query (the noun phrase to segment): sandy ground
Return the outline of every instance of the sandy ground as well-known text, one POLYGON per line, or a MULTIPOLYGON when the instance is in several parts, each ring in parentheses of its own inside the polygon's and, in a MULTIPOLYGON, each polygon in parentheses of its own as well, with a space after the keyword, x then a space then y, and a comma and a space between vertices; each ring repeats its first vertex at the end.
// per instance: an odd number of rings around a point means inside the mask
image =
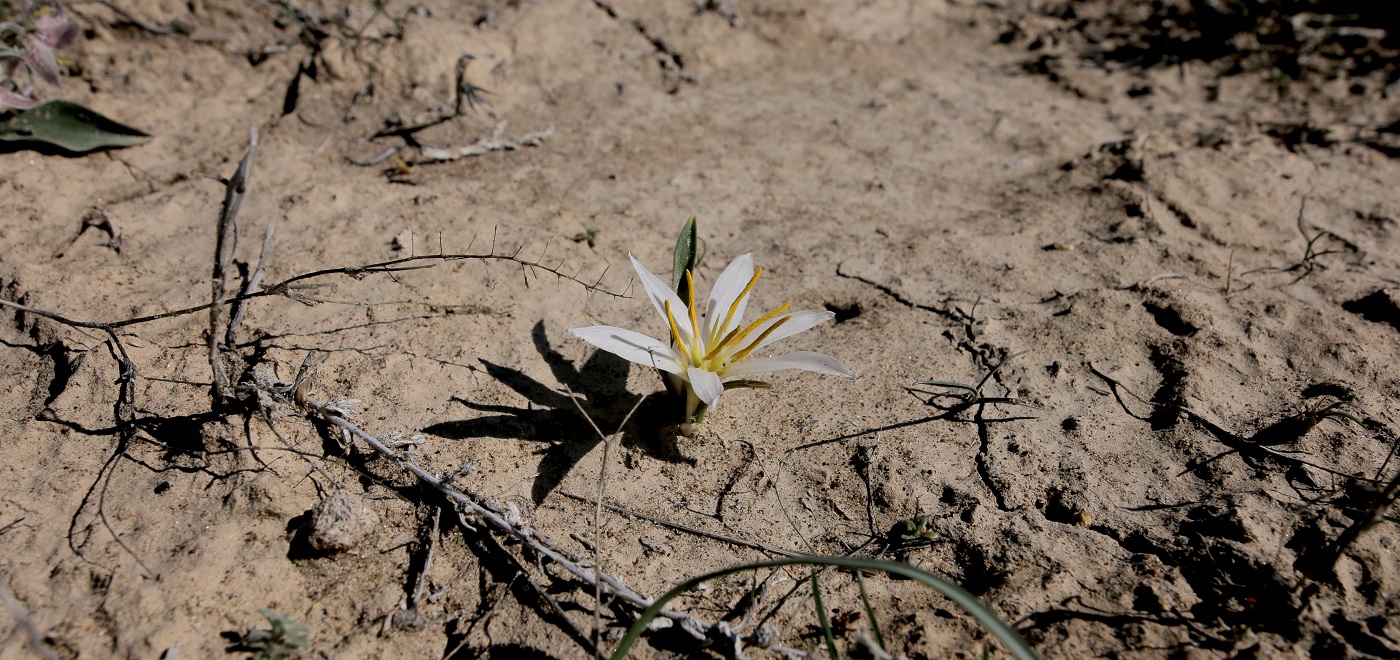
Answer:
MULTIPOLYGON (((1390 456, 1400 424, 1400 179, 1395 34, 1291 10, 1291 39, 1225 31, 1221 16, 1192 33, 1188 4, 844 1, 566 1, 301 4, 149 0, 120 5, 157 27, 177 22, 185 34, 154 34, 96 3, 73 7, 86 32, 64 95, 156 136, 144 146, 72 158, 19 149, 0 155, 0 282, 4 299, 81 320, 114 321, 207 303, 223 184, 259 130, 235 258, 253 269, 265 229, 274 228, 263 281, 423 254, 483 252, 542 263, 457 261, 422 270, 315 278, 293 298, 265 297, 251 303, 228 361, 291 381, 311 350, 310 397, 351 400, 365 431, 423 436, 414 460, 435 475, 477 464, 455 484, 510 509, 545 536, 651 596, 692 575, 771 554, 607 511, 593 526, 603 448, 566 391, 609 433, 650 393, 607 456, 606 502, 662 521, 793 551, 899 558, 964 584, 1049 657, 1379 657, 1400 655, 1400 526, 1367 523, 1400 467, 1390 456), (666 432, 676 410, 655 377, 568 336, 586 313, 658 336, 664 330, 631 278, 628 252, 664 276, 679 223, 696 215, 704 245, 701 290, 740 253, 766 268, 751 308, 833 309, 838 318, 785 344, 835 355, 861 375, 856 381, 785 371, 768 390, 730 392, 693 439, 666 432), (992 403, 961 410, 908 388, 923 379, 971 382, 1019 351, 985 386, 992 403), (456 64, 468 52, 464 78, 485 91, 453 117, 456 64), (520 146, 434 163, 435 148, 520 146), (1320 415, 1334 403, 1358 421, 1320 415), (900 537, 905 520, 926 533, 900 537)), ((310 628, 304 657, 587 657, 593 590, 481 525, 464 528, 437 493, 287 404, 211 406, 206 312, 121 327, 116 333, 137 369, 129 411, 120 399, 122 375, 109 335, 7 309, 0 356, 5 374, 0 432, 0 578, 53 657, 222 657, 273 608, 310 628), (364 527, 339 554, 310 549, 311 509, 339 491, 364 527)), ((913 657, 1001 657, 1002 649, 948 600, 913 583, 873 575, 866 584, 889 651, 913 657)), ((822 654, 802 570, 719 580, 677 602, 698 619, 774 629, 785 648, 822 654), (755 580, 765 584, 755 607, 740 607, 755 580)), ((851 575, 831 572, 823 582, 844 655, 869 628, 851 575)), ((33 657, 29 633, 10 617, 0 656, 33 657)), ((701 652, 683 636, 657 634, 637 655, 701 652)), ((605 649, 631 622, 625 607, 602 608, 605 649)))

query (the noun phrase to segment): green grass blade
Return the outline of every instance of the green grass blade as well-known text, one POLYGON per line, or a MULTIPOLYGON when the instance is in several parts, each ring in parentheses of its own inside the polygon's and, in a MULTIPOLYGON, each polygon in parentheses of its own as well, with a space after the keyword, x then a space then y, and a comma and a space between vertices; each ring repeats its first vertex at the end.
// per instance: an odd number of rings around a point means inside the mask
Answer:
POLYGON ((976 390, 980 397, 980 392, 985 383, 989 380, 1006 364, 1017 357, 1026 354, 1029 350, 1024 350, 1008 356, 1000 362, 987 373, 976 386, 976 390))
POLYGON ((1360 418, 1350 413, 1339 410, 1327 410, 1319 415, 1319 417, 1324 418, 1330 417, 1342 419, 1350 421, 1364 428, 1366 425, 1360 418))
POLYGON ((834 637, 821 595, 819 580, 820 571, 815 571, 811 576, 811 581, 813 596, 819 624, 824 637, 830 660, 839 660, 834 637))
POLYGON ((862 571, 858 570, 854 572, 857 580, 860 596, 876 642, 881 650, 888 652, 884 640, 876 615, 870 603, 866 590, 862 571))
POLYGON ((973 595, 959 586, 930 573, 901 562, 855 557, 827 556, 808 556, 802 557, 774 559, 729 567, 695 577, 681 583, 654 601, 638 618, 611 656, 612 660, 620 660, 625 657, 648 625, 665 607, 669 601, 704 582, 743 571, 799 565, 834 566, 850 570, 880 571, 918 581, 938 591, 951 599, 971 615, 1006 646, 1010 653, 1019 660, 1038 660, 1038 656, 1020 635, 973 595))
POLYGON ((969 403, 974 402, 980 397, 980 393, 978 389, 965 384, 947 381, 924 380, 914 384, 921 385, 946 388, 947 389, 967 391, 966 395, 951 393, 937 393, 936 396, 954 396, 962 398, 969 403))

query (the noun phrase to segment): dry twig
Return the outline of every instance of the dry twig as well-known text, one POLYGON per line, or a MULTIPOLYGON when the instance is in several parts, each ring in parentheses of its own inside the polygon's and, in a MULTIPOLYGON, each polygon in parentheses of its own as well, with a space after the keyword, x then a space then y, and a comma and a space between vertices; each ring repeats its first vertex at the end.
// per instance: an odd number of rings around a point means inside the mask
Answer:
MULTIPOLYGON (((469 516, 486 522, 493 528, 529 548, 535 553, 559 566, 589 587, 597 589, 632 607, 644 609, 654 601, 628 588, 615 576, 585 566, 519 517, 518 511, 495 500, 481 497, 468 490, 453 488, 420 466, 409 453, 392 449, 379 438, 365 431, 348 419, 349 413, 335 402, 321 402, 306 396, 302 400, 307 412, 363 442, 382 457, 393 462, 397 468, 413 476, 459 507, 469 516)), ((668 608, 660 613, 663 628, 675 624, 698 640, 705 640, 716 634, 737 640, 739 636, 727 626, 702 620, 668 608)), ((262 380, 268 392, 290 405, 296 403, 286 398, 295 385, 264 376, 262 380)))

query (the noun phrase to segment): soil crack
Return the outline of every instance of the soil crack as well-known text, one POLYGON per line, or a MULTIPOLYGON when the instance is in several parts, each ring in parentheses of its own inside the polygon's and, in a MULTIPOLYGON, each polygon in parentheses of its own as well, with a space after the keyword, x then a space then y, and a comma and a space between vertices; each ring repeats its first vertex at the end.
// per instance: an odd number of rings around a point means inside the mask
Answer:
POLYGON ((1020 508, 1008 505, 1002 492, 991 475, 988 459, 990 447, 990 435, 986 420, 983 419, 982 409, 979 409, 975 415, 974 420, 977 426, 980 444, 978 453, 975 459, 977 471, 984 485, 993 496, 999 511, 1010 512, 1020 508))
POLYGON ((643 38, 650 44, 657 54, 658 61, 662 69, 675 74, 683 81, 693 83, 695 82, 694 76, 685 72, 684 60, 682 55, 658 36, 654 35, 639 18, 623 19, 614 7, 602 0, 593 0, 594 4, 614 20, 625 21, 643 38))
POLYGON ((861 276, 844 272, 843 265, 838 265, 836 273, 838 277, 855 280, 875 288, 904 306, 934 313, 954 321, 965 321, 967 317, 960 312, 944 308, 936 307, 917 303, 905 297, 889 286, 861 276))

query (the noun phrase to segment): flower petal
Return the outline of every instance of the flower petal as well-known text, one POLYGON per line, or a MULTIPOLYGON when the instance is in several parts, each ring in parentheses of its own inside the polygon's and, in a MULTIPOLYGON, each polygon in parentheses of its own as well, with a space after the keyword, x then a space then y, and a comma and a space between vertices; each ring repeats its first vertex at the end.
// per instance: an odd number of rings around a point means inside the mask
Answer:
POLYGON ((746 360, 733 365, 723 372, 726 377, 770 372, 788 369, 799 369, 818 373, 856 378, 856 374, 837 360, 824 354, 808 351, 798 351, 778 356, 746 360))
POLYGON ((36 33, 35 37, 54 49, 60 48, 74 41, 80 32, 80 25, 64 16, 53 15, 36 18, 34 25, 36 33))
POLYGON ((7 107, 18 109, 27 109, 36 106, 38 101, 18 93, 6 89, 0 88, 0 110, 7 107))
POLYGON ((42 79, 53 85, 61 85, 60 74, 53 47, 39 39, 32 38, 25 43, 25 49, 26 55, 22 58, 32 71, 42 79))
POLYGON ((629 252, 629 257, 649 298, 654 306, 659 316, 666 320, 665 306, 664 302, 669 301, 672 314, 682 335, 682 341, 689 343, 693 333, 689 319, 688 307, 670 287, 658 277, 646 268, 633 256, 629 252))
POLYGON ((688 377, 691 387, 697 396, 708 406, 713 406, 725 389, 718 375, 713 372, 692 365, 687 367, 688 377))
MULTIPOLYGON (((835 317, 835 313, 827 310, 803 310, 784 315, 791 318, 781 326, 774 330, 757 348, 762 348, 782 339, 810 330, 817 325, 835 317)), ((781 316, 772 320, 757 332, 760 332, 783 317, 781 316)))
POLYGON ((704 329, 707 338, 712 336, 721 337, 741 321, 747 302, 747 295, 743 300, 739 300, 729 326, 718 330, 716 326, 724 321, 731 306, 747 287, 755 272, 751 254, 744 254, 736 258, 729 264, 716 281, 711 291, 704 311, 706 320, 704 329))
POLYGON ((684 374, 677 352, 666 343, 633 331, 616 327, 602 325, 569 329, 571 334, 603 350, 616 355, 628 361, 660 369, 669 373, 684 374))

